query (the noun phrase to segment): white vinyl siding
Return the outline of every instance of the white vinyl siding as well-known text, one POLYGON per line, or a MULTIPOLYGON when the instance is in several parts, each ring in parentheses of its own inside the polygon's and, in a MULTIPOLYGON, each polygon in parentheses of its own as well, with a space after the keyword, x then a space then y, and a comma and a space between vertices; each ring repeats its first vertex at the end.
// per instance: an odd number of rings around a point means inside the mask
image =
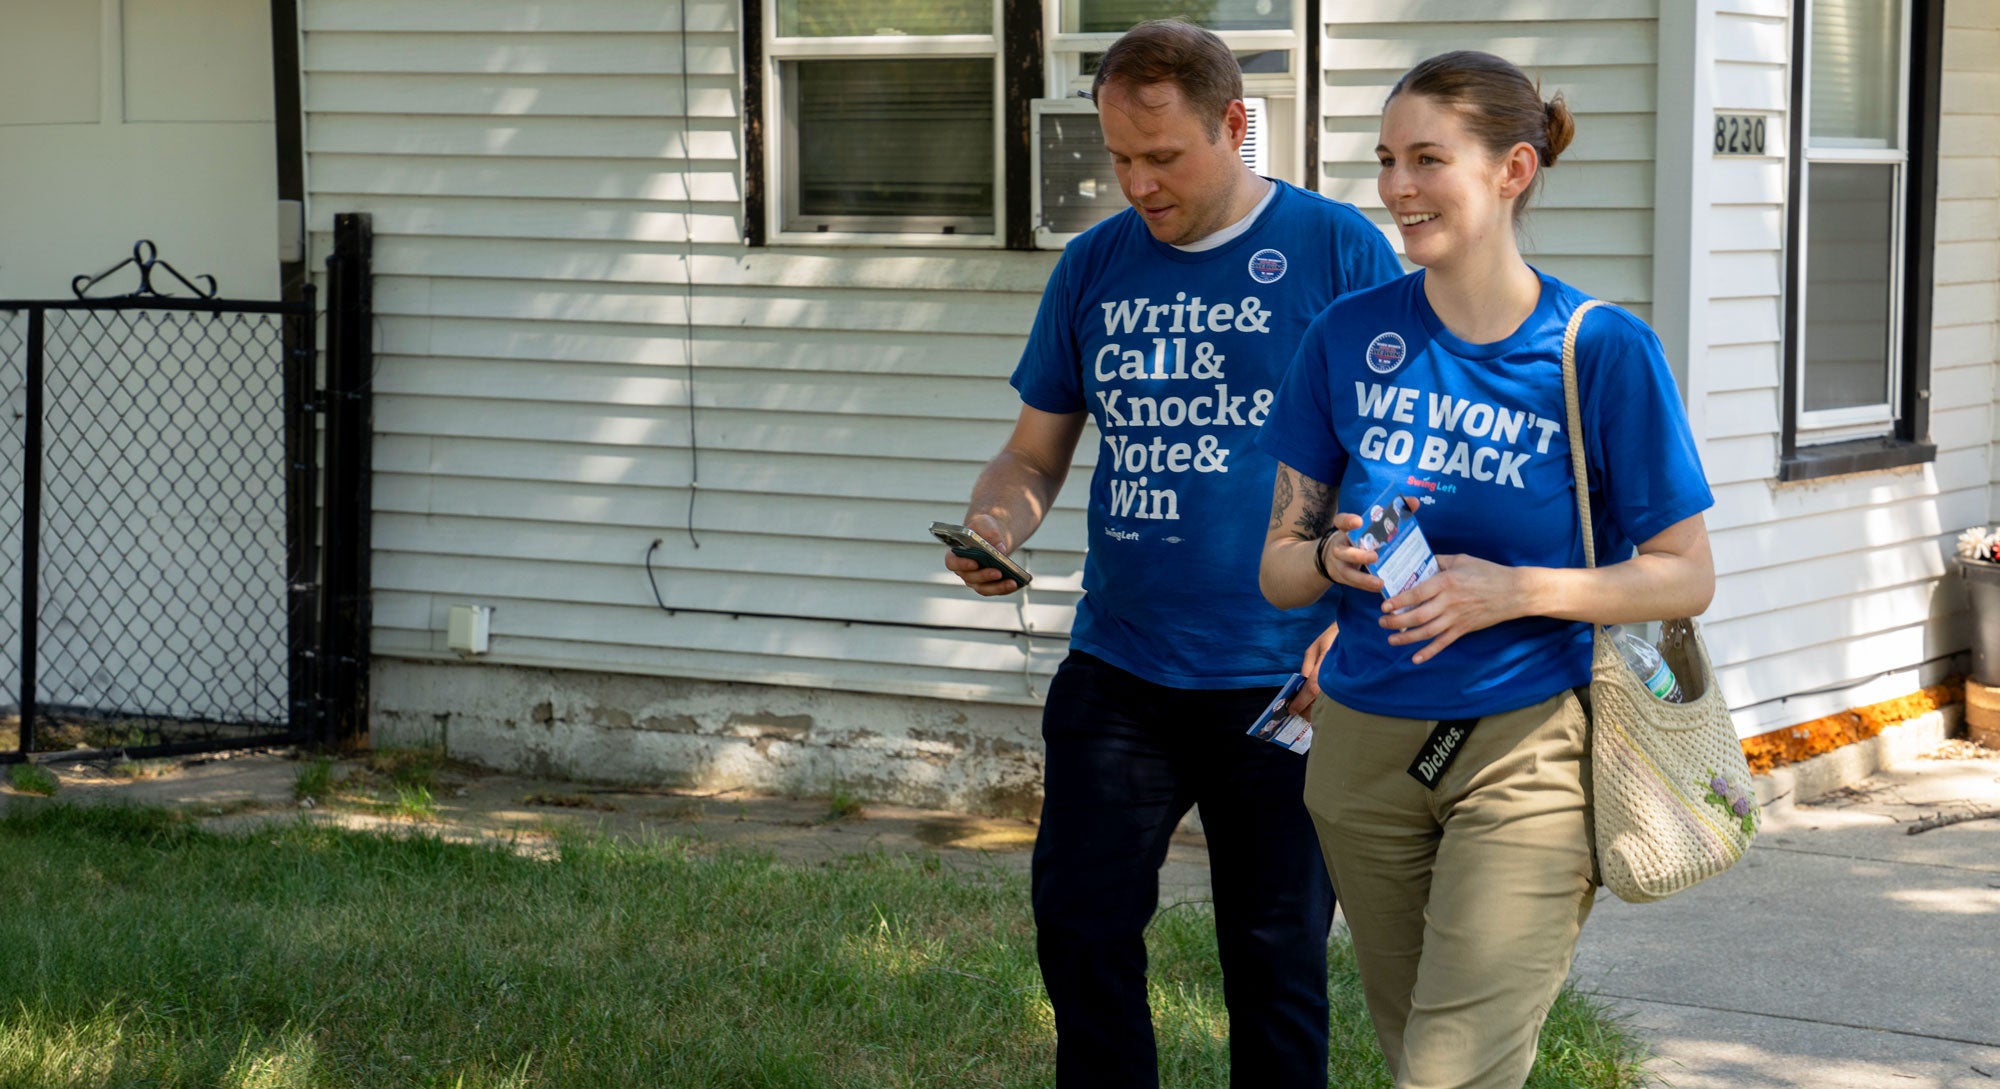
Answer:
POLYGON ((491 662, 1032 703, 1065 644, 1012 632, 1066 633, 1079 582, 1087 463, 1025 558, 1038 577, 1025 601, 984 602, 944 572, 927 523, 959 517, 976 472, 1007 436, 1019 402, 1006 383, 1055 255, 855 249, 752 249, 742 245, 741 62, 735 0, 690 0, 683 43, 680 6, 624 0, 466 5, 435 0, 309 0, 303 5, 306 143, 315 261, 329 251, 332 216, 354 210, 374 216, 376 289, 374 649, 383 656, 445 659, 445 613, 455 603, 494 606, 491 662), (668 606, 798 617, 794 620, 659 610, 644 565, 654 540, 653 567, 668 606), (698 463, 692 539, 686 521, 698 463))
POLYGON ((1982 510, 1947 530, 1993 521, 2000 510, 2000 460, 1993 445, 2000 440, 2000 414, 1993 411, 2000 358, 2000 6, 1955 0, 1948 5, 1942 86, 1941 153, 1932 351, 1934 431, 1936 416, 1952 408, 1957 431, 1976 433, 1982 443, 1988 483, 1982 510))
MULTIPOLYGON (((372 212, 377 236, 376 652, 444 660, 444 616, 454 602, 495 605, 492 662, 1032 703, 1064 645, 1011 632, 1066 632, 1082 563, 1084 486, 1096 445, 1089 434, 1062 502, 1025 556, 1038 579, 1024 601, 972 599, 941 567, 924 525, 958 515, 977 470, 1005 438, 1019 402, 1005 384, 1055 254, 742 245, 741 74, 736 0, 693 0, 684 44, 677 4, 305 0, 306 140, 315 261, 326 255, 334 213, 372 212), (642 566, 652 541, 660 588, 671 606, 802 616, 798 621, 659 611, 642 566), (685 520, 698 459, 694 548, 685 520)), ((1379 214, 1373 152, 1382 97, 1407 66, 1447 48, 1487 48, 1517 61, 1577 111, 1578 139, 1548 177, 1523 242, 1544 269, 1651 316, 1656 96, 1708 78, 1715 109, 1769 115, 1770 156, 1720 160, 1696 146, 1707 195, 1694 211, 1691 413, 1718 503, 1708 516, 1720 582, 1706 631, 1741 731, 1752 734, 1906 692, 1944 672, 1968 631, 1948 562, 1952 536, 2000 510, 1994 470, 2000 423, 1992 409, 2000 282, 2000 12, 1961 0, 1948 4, 1931 386, 1934 464, 1778 486, 1790 2, 1707 0, 1714 29, 1703 73, 1659 79, 1657 0, 1357 1, 1324 5, 1321 189, 1379 214)))
POLYGON ((2000 85, 2000 36, 1994 11, 1957 0, 1947 4, 1931 374, 1931 431, 1939 453, 1932 464, 1782 485, 1774 483, 1780 436, 1784 254, 1791 6, 1783 0, 1736 0, 1714 4, 1714 109, 1769 114, 1775 143, 1767 159, 1713 159, 1710 206, 1704 210, 1710 264, 1695 286, 1706 335, 1703 454, 1718 503, 1707 515, 1719 581, 1705 629, 1724 692, 1746 736, 1909 692, 1948 673, 1951 655, 1969 642, 1969 621, 1949 560, 1957 532, 1991 518, 1992 444, 2000 439, 1993 411, 1996 316, 2000 318, 2000 225, 1995 214, 2000 85))
POLYGON ((1651 301, 1658 0, 1447 0, 1419 5, 1390 0, 1324 3, 1321 191, 1366 210, 1379 224, 1388 225, 1376 189, 1379 118, 1384 99, 1402 72, 1426 57, 1458 48, 1490 51, 1519 64, 1548 97, 1561 90, 1576 116, 1577 139, 1546 175, 1520 241, 1531 262, 1582 289, 1650 317, 1651 301))

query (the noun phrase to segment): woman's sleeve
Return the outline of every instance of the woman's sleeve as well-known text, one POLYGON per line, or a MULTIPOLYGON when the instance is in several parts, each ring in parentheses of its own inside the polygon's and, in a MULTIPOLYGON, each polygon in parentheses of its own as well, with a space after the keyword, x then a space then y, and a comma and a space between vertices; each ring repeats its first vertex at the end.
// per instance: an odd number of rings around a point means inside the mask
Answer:
POLYGON ((1636 545, 1714 504, 1678 390, 1658 339, 1651 329, 1623 309, 1607 307, 1585 317, 1579 337, 1578 361, 1587 454, 1602 492, 1603 513, 1622 538, 1636 545))

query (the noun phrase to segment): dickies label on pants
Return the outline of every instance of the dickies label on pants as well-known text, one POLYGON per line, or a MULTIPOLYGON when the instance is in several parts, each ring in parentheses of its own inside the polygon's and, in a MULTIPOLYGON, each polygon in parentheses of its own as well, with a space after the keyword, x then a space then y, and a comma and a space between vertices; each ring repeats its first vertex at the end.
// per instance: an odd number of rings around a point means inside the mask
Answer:
POLYGON ((1465 739, 1478 722, 1477 718, 1439 720, 1408 769, 1408 773, 1427 789, 1435 790, 1438 784, 1463 749, 1465 739))

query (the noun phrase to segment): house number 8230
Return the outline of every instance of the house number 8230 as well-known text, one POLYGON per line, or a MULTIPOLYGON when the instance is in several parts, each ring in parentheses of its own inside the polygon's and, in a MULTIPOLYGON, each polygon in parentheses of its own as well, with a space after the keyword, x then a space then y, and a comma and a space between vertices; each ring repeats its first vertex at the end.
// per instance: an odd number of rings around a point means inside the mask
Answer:
POLYGON ((1766 154, 1766 118, 1760 115, 1720 113, 1715 116, 1714 141, 1714 154, 1721 155, 1762 156, 1766 154))

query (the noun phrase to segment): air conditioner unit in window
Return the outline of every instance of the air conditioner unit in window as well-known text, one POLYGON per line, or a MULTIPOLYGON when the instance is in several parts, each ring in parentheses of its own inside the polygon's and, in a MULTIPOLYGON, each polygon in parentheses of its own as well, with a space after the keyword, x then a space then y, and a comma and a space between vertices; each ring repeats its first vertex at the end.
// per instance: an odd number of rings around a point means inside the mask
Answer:
MULTIPOLYGON (((1059 248, 1078 234, 1127 206, 1105 146, 1094 103, 1085 99, 1069 98, 1031 100, 1032 214, 1037 248, 1059 248)), ((1267 110, 1264 98, 1245 99, 1250 127, 1240 151, 1243 161, 1259 174, 1268 174, 1267 110)))
POLYGON ((1031 100, 1031 140, 1033 200, 1031 210, 1037 248, 1059 248, 1078 234, 1127 206, 1106 151, 1094 103, 1080 98, 1031 100))
POLYGON ((1268 117, 1266 98, 1257 97, 1244 99, 1248 117, 1248 125, 1244 141, 1239 150, 1239 154, 1245 163, 1259 176, 1269 176, 1269 157, 1267 131, 1268 117))

